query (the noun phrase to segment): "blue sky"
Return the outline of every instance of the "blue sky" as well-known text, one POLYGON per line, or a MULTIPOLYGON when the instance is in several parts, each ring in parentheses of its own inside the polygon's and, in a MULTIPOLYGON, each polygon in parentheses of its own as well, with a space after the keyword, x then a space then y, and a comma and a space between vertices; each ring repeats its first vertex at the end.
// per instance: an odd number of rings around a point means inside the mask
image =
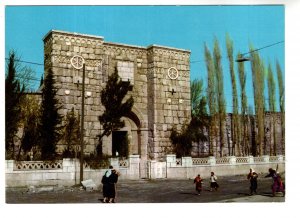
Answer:
MULTIPOLYGON (((9 50, 14 49, 22 60, 37 63, 43 63, 43 38, 48 31, 52 29, 103 36, 105 41, 144 46, 155 44, 168 46, 191 50, 191 79, 203 79, 206 83, 207 73, 204 58, 204 42, 212 50, 215 37, 219 40, 222 52, 223 60, 224 86, 227 108, 229 112, 232 108, 230 74, 226 56, 225 37, 227 32, 234 43, 234 57, 239 50, 242 54, 248 52, 250 43, 256 48, 261 48, 285 40, 285 5, 273 5, 263 6, 259 5, 229 6, 143 6, 5 6, 5 57, 8 57, 9 50)), ((258 51, 264 60, 266 64, 270 63, 275 73, 275 61, 278 60, 284 73, 285 65, 285 42, 258 51)), ((248 102, 253 103, 253 93, 250 63, 246 63, 248 102)), ((36 78, 40 79, 43 70, 42 66, 30 65, 36 72, 36 78)))

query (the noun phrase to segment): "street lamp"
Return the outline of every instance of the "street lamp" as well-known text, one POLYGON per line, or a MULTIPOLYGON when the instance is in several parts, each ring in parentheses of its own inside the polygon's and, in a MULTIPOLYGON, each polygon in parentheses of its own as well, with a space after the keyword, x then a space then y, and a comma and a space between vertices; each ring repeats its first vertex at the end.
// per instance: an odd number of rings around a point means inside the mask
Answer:
POLYGON ((235 60, 237 62, 243 62, 250 61, 252 60, 248 57, 240 57, 235 60))
POLYGON ((81 115, 81 130, 80 139, 81 149, 80 156, 80 182, 83 181, 83 160, 84 142, 84 109, 85 91, 85 63, 84 58, 78 55, 76 55, 71 58, 71 64, 74 68, 79 70, 82 69, 83 69, 82 82, 82 94, 81 115))

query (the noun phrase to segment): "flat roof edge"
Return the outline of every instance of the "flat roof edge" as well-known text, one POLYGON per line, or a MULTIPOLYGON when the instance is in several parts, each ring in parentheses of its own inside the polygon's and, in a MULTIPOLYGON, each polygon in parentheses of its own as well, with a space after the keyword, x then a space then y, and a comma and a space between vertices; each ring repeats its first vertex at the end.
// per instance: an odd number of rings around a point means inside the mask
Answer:
POLYGON ((55 33, 59 33, 67 35, 81 36, 86 37, 97 39, 99 39, 103 40, 104 38, 103 36, 99 36, 87 34, 83 34, 75 32, 71 32, 58 30, 53 29, 49 31, 43 38, 44 41, 50 34, 55 33))
POLYGON ((151 44, 153 45, 149 45, 147 48, 147 49, 156 48, 154 47, 160 48, 174 50, 185 52, 187 52, 191 53, 191 50, 184 49, 172 47, 159 45, 155 44, 151 44))

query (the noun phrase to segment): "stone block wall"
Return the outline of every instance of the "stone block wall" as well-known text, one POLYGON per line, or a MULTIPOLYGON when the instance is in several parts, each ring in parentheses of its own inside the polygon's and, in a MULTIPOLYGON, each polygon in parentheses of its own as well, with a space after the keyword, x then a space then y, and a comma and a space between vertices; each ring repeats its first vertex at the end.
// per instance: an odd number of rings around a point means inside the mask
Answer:
POLYGON ((153 46, 148 47, 148 66, 149 82, 148 86, 149 98, 148 114, 149 120, 149 127, 152 131, 153 141, 150 142, 152 158, 156 159, 160 159, 167 153, 171 152, 173 148, 172 147, 169 139, 172 128, 181 129, 183 124, 188 123, 191 117, 190 92, 190 69, 189 64, 190 52, 185 50, 171 49, 172 48, 157 46, 153 45, 153 46))
MULTIPOLYGON (((82 57, 85 63, 85 112, 84 121, 85 136, 84 140, 86 143, 85 152, 93 153, 98 143, 98 135, 101 131, 101 125, 98 119, 104 110, 100 100, 100 92, 104 89, 109 76, 116 70, 123 81, 130 82, 132 89, 128 94, 134 97, 134 103, 132 114, 124 118, 126 125, 124 129, 132 137, 129 154, 139 154, 143 160, 152 159, 159 159, 172 149, 169 138, 171 129, 175 125, 179 130, 183 124, 190 120, 190 86, 189 63, 190 51, 154 45, 146 47, 128 45, 117 43, 105 42, 103 37, 53 30, 44 37, 44 51, 45 73, 50 69, 54 72, 55 84, 57 95, 62 105, 61 114, 66 115, 73 107, 79 116, 81 114, 82 90, 82 83, 83 69, 77 69, 70 64, 82 57), (176 75, 170 74, 170 70, 175 71, 176 75)), ((103 139, 103 152, 112 156, 112 136, 103 139)), ((64 143, 60 142, 59 151, 63 151, 64 143)))

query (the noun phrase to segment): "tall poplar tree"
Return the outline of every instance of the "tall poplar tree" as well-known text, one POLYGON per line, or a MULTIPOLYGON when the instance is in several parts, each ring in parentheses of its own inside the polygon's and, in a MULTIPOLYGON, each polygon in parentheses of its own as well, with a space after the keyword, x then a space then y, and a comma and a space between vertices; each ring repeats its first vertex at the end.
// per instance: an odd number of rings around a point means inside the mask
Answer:
MULTIPOLYGON (((258 155, 264 155, 265 154, 264 145, 265 134, 264 131, 265 106, 264 97, 264 65, 258 53, 256 52, 251 52, 251 66, 253 82, 254 99, 256 120, 258 128, 258 131, 256 139, 256 145, 258 145, 258 155)), ((251 45, 250 47, 250 51, 254 51, 254 50, 251 45)), ((255 150, 254 156, 256 156, 257 154, 255 150)))
POLYGON ((199 110, 199 104, 202 97, 203 89, 203 80, 194 79, 191 83, 191 98, 192 112, 192 116, 193 114, 196 115, 197 113, 198 108, 199 110))
POLYGON ((282 136, 281 147, 281 151, 283 155, 285 152, 285 93, 284 84, 281 67, 280 66, 278 61, 276 61, 276 67, 278 83, 279 91, 279 102, 281 118, 281 132, 282 136))
MULTIPOLYGON (((243 130, 242 139, 242 147, 240 151, 239 152, 245 155, 246 152, 250 146, 251 143, 250 142, 249 125, 248 118, 249 114, 247 115, 248 104, 247 100, 246 89, 246 76, 245 71, 244 62, 238 62, 238 71, 239 79, 241 90, 241 113, 243 130)), ((238 59, 242 58, 242 54, 238 53, 237 58, 238 59)))
POLYGON ((224 92, 223 75, 221 60, 221 53, 218 40, 215 37, 214 44, 214 50, 213 54, 214 64, 216 83, 216 90, 218 119, 219 128, 220 148, 220 155, 222 158, 225 143, 224 140, 224 127, 226 116, 226 104, 224 96, 224 92))
POLYGON ((271 127, 270 129, 273 136, 273 142, 274 143, 270 143, 270 155, 276 155, 277 148, 276 131, 276 107, 275 90, 276 92, 275 82, 272 69, 271 66, 271 64, 269 64, 268 69, 268 93, 269 99, 268 99, 270 115, 271 127), (273 147, 272 145, 273 144, 273 147))
POLYGON ((62 116, 58 112, 61 106, 56 96, 57 89, 54 86, 55 79, 54 81, 52 70, 49 70, 46 75, 44 80, 44 84, 42 92, 41 115, 41 125, 40 129, 41 133, 40 143, 41 149, 41 156, 42 160, 51 160, 55 159, 56 153, 56 148, 57 142, 61 139, 62 131, 61 133, 62 125, 61 127, 62 116))
MULTIPOLYGON (((233 42, 230 38, 228 34, 226 36, 226 42, 227 52, 229 63, 229 69, 231 78, 232 90, 233 111, 233 118, 231 134, 232 136, 232 147, 234 153, 235 149, 235 145, 237 145, 238 155, 240 152, 240 128, 239 123, 240 125, 239 118, 239 114, 238 107, 239 109, 238 102, 238 97, 236 81, 235 73, 234 69, 233 50, 233 42)), ((230 153, 230 149, 229 147, 229 151, 230 153)))
POLYGON ((204 49, 206 65, 208 75, 207 88, 207 99, 209 111, 209 114, 211 118, 211 124, 209 128, 209 153, 210 155, 214 155, 215 151, 213 146, 217 144, 216 121, 216 102, 215 85, 214 66, 212 56, 206 44, 204 45, 205 51, 204 49))

